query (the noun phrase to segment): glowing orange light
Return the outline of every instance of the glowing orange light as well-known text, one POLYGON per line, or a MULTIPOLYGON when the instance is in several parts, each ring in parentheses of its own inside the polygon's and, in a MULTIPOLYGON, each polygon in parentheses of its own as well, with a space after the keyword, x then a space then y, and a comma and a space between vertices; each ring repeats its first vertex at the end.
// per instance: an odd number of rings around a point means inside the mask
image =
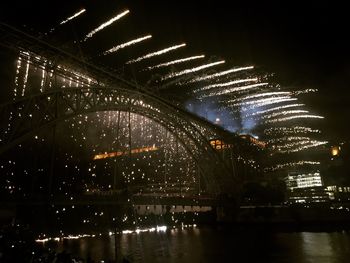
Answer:
POLYGON ((331 149, 331 155, 334 156, 338 156, 340 151, 340 148, 337 146, 332 146, 331 149))
POLYGON ((219 150, 227 148, 231 148, 232 146, 231 144, 227 144, 225 143, 221 140, 217 139, 212 139, 214 140, 210 140, 210 143, 213 148, 219 150))
POLYGON ((158 150, 158 147, 154 146, 148 147, 138 148, 125 151, 121 151, 113 152, 108 153, 98 154, 93 157, 93 160, 96 160, 109 158, 116 157, 124 155, 128 155, 129 153, 133 154, 145 152, 154 151, 158 150))
POLYGON ((266 142, 259 140, 247 134, 248 135, 244 134, 239 136, 242 138, 248 140, 252 143, 261 148, 265 148, 266 146, 266 142))

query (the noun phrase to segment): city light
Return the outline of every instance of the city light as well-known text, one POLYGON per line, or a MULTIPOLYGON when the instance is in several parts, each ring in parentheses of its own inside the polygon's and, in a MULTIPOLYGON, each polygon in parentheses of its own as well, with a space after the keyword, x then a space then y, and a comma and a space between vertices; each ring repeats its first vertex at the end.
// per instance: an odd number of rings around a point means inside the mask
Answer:
POLYGON ((332 146, 331 149, 331 155, 334 156, 338 156, 340 153, 340 147, 338 146, 332 146))

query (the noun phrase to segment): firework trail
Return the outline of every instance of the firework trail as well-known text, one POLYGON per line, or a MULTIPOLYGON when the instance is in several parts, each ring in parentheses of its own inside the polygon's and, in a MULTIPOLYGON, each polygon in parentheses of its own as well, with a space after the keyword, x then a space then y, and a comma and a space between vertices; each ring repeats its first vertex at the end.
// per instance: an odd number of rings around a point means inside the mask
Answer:
POLYGON ((67 18, 61 22, 60 21, 60 25, 62 25, 79 16, 85 12, 86 11, 85 9, 81 9, 81 10, 77 12, 71 16, 67 18))
POLYGON ((17 92, 19 88, 19 75, 21 68, 22 62, 22 58, 23 57, 19 56, 17 61, 16 72, 15 80, 14 95, 13 99, 15 100, 17 96, 17 92))
POLYGON ((296 96, 301 94, 305 94, 313 92, 317 92, 319 90, 315 89, 306 89, 304 90, 294 91, 293 94, 294 95, 296 96))
POLYGON ((195 72, 211 67, 225 63, 225 62, 226 61, 223 60, 219 61, 203 65, 193 68, 184 70, 177 72, 171 73, 161 78, 161 80, 165 80, 176 77, 195 72))
POLYGON ((281 164, 276 165, 276 166, 270 168, 266 168, 265 171, 269 171, 267 170, 274 171, 280 169, 282 169, 288 167, 298 166, 307 165, 318 165, 322 164, 318 161, 306 161, 302 160, 297 162, 292 162, 281 164))
POLYGON ((45 79, 46 67, 46 62, 45 60, 42 68, 41 84, 40 85, 40 92, 43 92, 44 88, 45 79))
POLYGON ((305 150, 316 147, 327 144, 329 142, 327 141, 310 141, 310 144, 301 146, 295 149, 290 150, 289 152, 287 151, 288 153, 293 152, 297 152, 305 150))
POLYGON ((225 83, 221 83, 213 84, 206 86, 196 90, 198 92, 203 91, 214 88, 217 88, 230 86, 241 83, 248 82, 255 82, 259 80, 256 78, 250 78, 248 79, 242 79, 231 81, 225 83))
MULTIPOLYGON (((246 91, 246 90, 255 88, 268 85, 270 83, 257 83, 259 84, 254 84, 250 85, 235 87, 226 89, 214 92, 211 92, 207 94, 204 94, 198 97, 203 98, 208 97, 225 95, 231 93, 235 92, 246 91)), ((193 92, 198 92, 202 90, 196 91, 193 92)))
POLYGON ((203 58, 206 56, 204 55, 199 55, 197 56, 193 56, 181 59, 174 60, 169 62, 163 63, 153 66, 148 67, 147 70, 150 70, 158 68, 165 67, 172 65, 181 63, 197 59, 203 58))
POLYGON ((285 136, 287 137, 282 137, 270 139, 266 142, 270 143, 268 144, 273 143, 285 143, 286 141, 290 142, 291 141, 296 141, 309 140, 310 142, 311 138, 310 137, 300 136, 285 136))
POLYGON ((286 143, 282 145, 273 146, 280 152, 284 152, 288 150, 290 150, 294 147, 302 145, 309 144, 312 142, 308 137, 307 139, 303 140, 286 143))
POLYGON ((252 95, 245 96, 245 97, 232 100, 228 101, 230 102, 233 103, 231 102, 243 101, 252 99, 262 97, 272 96, 277 95, 289 95, 292 93, 288 92, 267 92, 263 93, 260 93, 252 95))
POLYGON ((271 99, 267 99, 258 103, 251 105, 248 107, 244 107, 240 110, 244 111, 251 110, 256 108, 261 107, 268 105, 280 103, 284 102, 293 101, 297 100, 297 98, 283 97, 278 97, 271 99))
POLYGON ((28 76, 30 64, 30 57, 29 53, 23 53, 27 55, 27 61, 25 73, 23 84, 22 95, 23 96, 25 95, 25 91, 28 79, 28 76))
POLYGON ((281 134, 280 133, 287 135, 290 134, 296 134, 301 133, 305 134, 310 133, 321 133, 321 131, 316 129, 313 129, 309 127, 297 126, 293 127, 272 127, 264 130, 264 134, 271 135, 281 134))
POLYGON ((103 52, 104 55, 110 54, 115 52, 126 47, 130 46, 143 41, 153 37, 150 35, 146 35, 148 36, 141 37, 127 42, 113 47, 110 49, 103 52))
POLYGON ((252 100, 248 101, 243 101, 236 103, 232 103, 232 102, 233 101, 228 101, 228 102, 233 104, 230 105, 233 106, 239 106, 252 105, 254 108, 259 107, 260 107, 260 105, 267 103, 276 103, 281 101, 282 100, 287 99, 291 99, 291 97, 289 96, 277 96, 275 97, 265 98, 252 100))
POLYGON ((182 47, 186 46, 186 44, 184 42, 183 44, 175 45, 168 48, 163 49, 155 52, 150 53, 132 60, 127 61, 126 64, 130 64, 138 62, 143 60, 146 59, 156 56, 164 54, 182 47))
POLYGON ((280 106, 272 108, 271 108, 264 110, 255 112, 250 115, 253 116, 267 113, 280 110, 288 108, 299 107, 306 105, 304 104, 289 104, 287 105, 280 106))
POLYGON ((325 117, 316 115, 310 115, 306 114, 304 115, 298 115, 292 116, 281 118, 269 120, 265 122, 266 124, 271 123, 281 122, 295 119, 303 119, 301 118, 308 119, 322 119, 325 117))
POLYGON ((274 113, 261 117, 261 119, 270 119, 277 116, 284 115, 288 115, 302 113, 308 113, 308 111, 306 110, 290 110, 288 111, 283 111, 274 113))
POLYGON ((95 34, 105 28, 110 25, 116 21, 120 19, 129 13, 129 10, 127 10, 123 12, 112 18, 106 22, 102 24, 98 27, 96 28, 86 35, 83 41, 85 41, 89 38, 90 38, 95 34))
POLYGON ((233 73, 241 71, 249 70, 254 68, 253 66, 250 66, 246 67, 235 68, 228 70, 224 71, 209 75, 201 77, 198 77, 191 80, 186 83, 187 84, 195 82, 197 82, 205 80, 209 80, 217 78, 221 76, 222 76, 233 73))
POLYGON ((297 152, 311 148, 326 144, 329 142, 325 141, 309 140, 303 140, 298 142, 288 143, 283 145, 277 146, 276 147, 279 153, 290 153, 297 152))

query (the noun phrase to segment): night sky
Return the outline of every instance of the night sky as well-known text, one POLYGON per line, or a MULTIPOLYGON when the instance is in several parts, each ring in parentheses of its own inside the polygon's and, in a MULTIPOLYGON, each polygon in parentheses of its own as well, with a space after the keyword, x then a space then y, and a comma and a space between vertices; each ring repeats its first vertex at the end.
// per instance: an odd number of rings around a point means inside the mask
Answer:
MULTIPOLYGON (((68 45, 74 38, 78 39, 89 29, 124 8, 129 8, 132 15, 127 22, 123 21, 115 28, 108 29, 90 42, 98 48, 100 42, 107 43, 117 39, 119 35, 128 36, 144 33, 152 33, 158 46, 186 41, 189 50, 193 53, 201 53, 226 59, 227 63, 238 66, 252 64, 269 72, 274 72, 282 85, 293 89, 314 88, 319 89, 318 93, 311 93, 306 96, 310 110, 327 118, 320 123, 327 140, 337 142, 350 139, 350 127, 347 123, 350 114, 348 82, 346 77, 350 74, 348 33, 349 23, 346 3, 331 1, 263 1, 208 1, 183 0, 153 1, 73 1, 13 1, 1 7, 0 20, 38 36, 39 32, 44 33, 80 8, 85 7, 89 15, 85 17, 78 23, 73 23, 55 32, 60 38, 59 43, 68 45)), ((89 56, 91 49, 82 47, 82 56, 89 56)))
MULTIPOLYGON (((40 239, 67 234, 108 232, 110 242, 113 231, 147 226, 162 225, 187 227, 202 222, 202 214, 212 222, 239 223, 239 227, 278 223, 279 227, 308 226, 314 214, 313 227, 325 226, 342 227, 349 218, 350 170, 350 65, 349 10, 345 1, 274 1, 242 0, 238 1, 210 0, 35 0, 3 1, 0 12, 0 104, 8 102, 17 108, 1 107, 0 151, 15 142, 15 146, 0 155, 0 200, 11 212, 12 226, 28 226, 40 239), (78 58, 67 62, 61 56, 57 59, 35 49, 14 44, 13 50, 6 45, 6 34, 2 35, 3 22, 78 58), (103 71, 87 72, 90 67, 77 59, 122 77, 132 85, 104 78, 103 71), (145 198, 144 213, 136 212, 137 197, 145 198), (60 23, 83 8, 87 10, 83 15, 66 23, 60 23), (157 200, 170 203, 157 207, 163 211, 154 216, 149 208, 156 209, 157 200), (229 136, 220 129, 212 129, 214 124, 234 133, 229 136), (18 200, 17 206, 8 208, 6 200, 18 200), (124 46, 111 55, 105 52, 115 46, 124 46), (284 208, 291 203, 299 204, 290 213, 284 208), (129 42, 151 35, 148 39, 129 46, 129 42), (211 124, 199 121, 191 113, 207 119, 211 124), (110 24, 99 31, 94 29, 114 19, 110 24), (44 205, 25 206, 41 199, 44 205), (190 210, 180 204, 190 200, 190 210), (106 205, 113 199, 121 204, 106 205), (211 197, 216 206, 210 207, 211 197), (41 97, 39 101, 26 99, 41 97), (167 105, 168 101, 180 108, 167 105), (145 92, 155 92, 149 97, 145 92), (186 115, 179 108, 187 109, 186 115)), ((139 237, 134 255, 142 255, 144 249, 168 257, 164 244, 174 247, 174 237, 180 234, 179 259, 188 257, 183 248, 191 245, 181 232, 172 232, 172 240, 158 238, 161 248, 151 249, 145 247, 154 245, 150 239, 140 243, 139 237)), ((327 241, 314 242, 307 236, 302 236, 293 244, 305 248, 302 254, 311 257, 310 240, 315 244, 316 258, 342 258, 340 251, 322 253, 323 246, 338 247, 323 234, 327 241)), ((285 247, 286 238, 275 248, 268 243, 276 238, 268 235, 267 243, 253 255, 275 257, 294 255, 295 251, 285 247)), ((225 251, 215 239, 205 234, 201 247, 216 256, 225 251), (214 240, 219 246, 215 248, 206 240, 214 240)), ((245 259, 256 247, 250 247, 255 237, 245 231, 243 241, 245 259)), ((4 243, 15 255, 18 246, 4 239, 0 227, 0 262, 2 262, 4 243)), ((107 252, 94 243, 92 248, 81 243, 84 250, 107 252)), ((224 229, 229 235, 226 250, 232 255, 232 233, 224 229)), ((339 243, 347 238, 343 230, 339 243)))

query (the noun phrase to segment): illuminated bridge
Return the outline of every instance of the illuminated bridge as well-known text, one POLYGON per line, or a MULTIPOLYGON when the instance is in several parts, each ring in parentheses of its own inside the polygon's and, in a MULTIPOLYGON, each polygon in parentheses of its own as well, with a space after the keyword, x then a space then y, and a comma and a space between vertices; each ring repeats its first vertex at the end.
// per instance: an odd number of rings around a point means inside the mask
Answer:
POLYGON ((0 155, 9 159, 2 167, 6 171, 3 179, 7 194, 3 200, 11 200, 8 195, 19 202, 37 204, 50 203, 60 205, 75 204, 124 203, 133 194, 146 197, 149 193, 159 197, 159 203, 175 200, 181 204, 198 204, 200 195, 212 196, 212 201, 202 199, 202 203, 214 204, 216 197, 224 194, 236 200, 242 184, 245 180, 261 175, 258 162, 263 146, 241 137, 205 120, 177 105, 162 96, 103 68, 99 67, 43 41, 2 23, 0 27, 2 48, 17 57, 13 99, 0 105, 0 155), (129 196, 122 195, 120 200, 117 193, 126 190, 129 196), (12 164, 15 171, 6 170, 12 164), (112 192, 110 196, 106 195, 107 191, 112 192))
POLYGON ((117 218, 136 224, 147 219, 149 210, 164 213, 172 223, 181 222, 172 213, 191 210, 196 217, 199 210, 205 214, 212 207, 225 210, 223 215, 236 212, 241 199, 249 203, 255 195, 267 204, 267 197, 281 203, 285 189, 279 181, 291 173, 315 175, 320 183, 318 148, 326 144, 313 122, 324 117, 311 113, 301 96, 318 90, 313 89, 295 90, 279 85, 271 74, 253 65, 232 66, 220 56, 213 55, 201 45, 184 42, 183 37, 175 34, 160 34, 158 20, 153 25, 142 22, 150 14, 141 8, 142 17, 134 5, 130 10, 121 3, 113 1, 109 4, 90 6, 73 12, 70 5, 51 16, 51 12, 42 12, 46 19, 16 16, 0 23, 0 79, 2 88, 0 92, 0 197, 2 209, 17 211, 16 216, 33 226, 47 226, 49 230, 84 224, 88 230, 95 229, 98 220, 103 226, 117 218), (139 216, 131 208, 138 207, 139 216), (258 183, 266 179, 266 185, 258 183))

